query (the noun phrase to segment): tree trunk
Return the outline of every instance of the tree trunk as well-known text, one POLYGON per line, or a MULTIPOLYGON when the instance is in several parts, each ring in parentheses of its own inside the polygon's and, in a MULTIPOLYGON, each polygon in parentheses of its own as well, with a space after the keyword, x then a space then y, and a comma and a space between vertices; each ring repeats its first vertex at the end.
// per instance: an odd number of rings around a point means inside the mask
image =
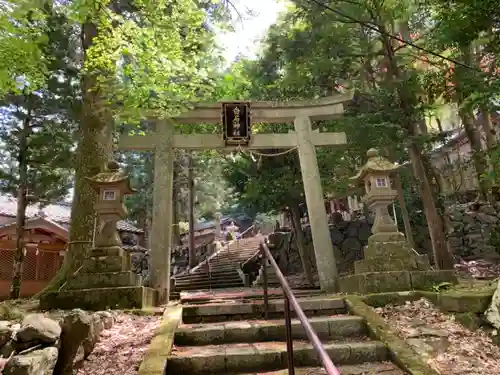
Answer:
POLYGON ((295 201, 289 205, 290 209, 290 214, 293 228, 295 235, 297 246, 301 260, 302 265, 307 281, 310 285, 314 285, 314 280, 312 272, 312 268, 309 255, 305 243, 305 237, 303 232, 301 223, 300 218, 300 209, 297 203, 295 201))
POLYGON ((465 132, 469 141, 472 152, 472 157, 478 180, 480 197, 484 200, 489 200, 490 198, 489 190, 487 181, 483 177, 488 172, 486 159, 482 147, 481 136, 476 126, 472 113, 465 111, 461 111, 460 116, 463 123, 465 132))
MULTIPOLYGON (((112 116, 102 99, 97 84, 98 72, 89 71, 82 76, 82 109, 78 132, 78 143, 75 155, 75 178, 74 197, 72 205, 68 248, 63 266, 56 276, 40 294, 58 288, 65 283, 67 277, 77 271, 81 266, 91 247, 94 224, 94 206, 97 197, 94 191, 85 178, 95 175, 104 170, 107 163, 111 160, 113 148, 113 136, 114 126, 112 116)), ((98 35, 98 30, 95 24, 87 22, 82 25, 81 36, 82 47, 84 54, 84 63, 87 58, 87 52, 92 45, 93 41, 98 35)))
POLYGON ((488 108, 484 104, 479 107, 481 118, 481 122, 484 134, 485 134, 486 145, 488 150, 495 148, 497 142, 496 139, 496 132, 493 125, 492 121, 491 114, 488 108))
POLYGON ((193 157, 191 153, 189 153, 188 158, 188 179, 189 201, 189 268, 194 268, 196 265, 196 256, 195 233, 195 219, 194 210, 195 192, 193 170, 194 168, 193 157))
MULTIPOLYGON (((440 269, 453 269, 454 264, 452 255, 449 251, 442 223, 438 214, 431 187, 424 165, 420 147, 414 140, 409 144, 408 149, 412 166, 417 183, 417 187, 422 200, 427 221, 431 240, 433 247, 434 259, 436 267, 440 269)), ((395 55, 391 45, 391 40, 386 36, 382 34, 381 39, 388 62, 388 68, 387 73, 391 80, 396 86, 396 91, 398 95, 401 108, 404 114, 403 125, 410 136, 417 136, 420 130, 417 126, 419 124, 414 119, 412 104, 413 95, 407 86, 401 83, 404 78, 397 64, 395 55)), ((382 32, 386 32, 384 25, 379 25, 382 32)))
POLYGON ((179 166, 178 162, 174 162, 174 179, 172 199, 173 199, 173 205, 172 214, 173 216, 172 243, 173 246, 181 246, 181 240, 179 222, 179 206, 178 202, 180 193, 179 182, 178 184, 179 172, 179 166))
POLYGON ((28 203, 27 195, 28 177, 28 140, 30 129, 30 112, 28 108, 28 113, 23 121, 22 128, 19 134, 19 146, 18 163, 19 183, 17 191, 16 235, 16 251, 13 264, 12 282, 10 292, 10 299, 18 299, 20 296, 23 268, 25 245, 24 241, 26 217, 26 210, 28 203))
MULTIPOLYGON (((479 186, 480 197, 484 200, 491 200, 491 196, 489 193, 489 189, 487 181, 483 177, 488 171, 488 165, 483 150, 480 133, 477 128, 474 116, 471 110, 464 108, 459 110, 459 114, 462 120, 465 132, 469 142, 472 152, 472 158, 477 175, 479 186)), ((463 102, 468 95, 467 90, 463 85, 460 73, 464 70, 458 66, 455 71, 455 75, 454 79, 457 103, 461 109, 463 102)), ((464 63, 469 65, 473 64, 471 48, 469 46, 461 48, 464 63)))
POLYGON ((408 243, 413 249, 415 249, 415 245, 413 237, 410 219, 406 203, 404 197, 404 193, 401 180, 401 176, 398 172, 394 177, 395 189, 398 195, 398 200, 402 213, 405 231, 405 235, 408 243))

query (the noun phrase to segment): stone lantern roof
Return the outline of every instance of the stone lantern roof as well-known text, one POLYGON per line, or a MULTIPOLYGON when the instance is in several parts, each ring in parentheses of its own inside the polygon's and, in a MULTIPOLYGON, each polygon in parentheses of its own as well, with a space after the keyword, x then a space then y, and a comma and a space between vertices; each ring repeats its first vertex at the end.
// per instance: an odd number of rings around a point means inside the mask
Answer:
POLYGON ((367 155, 368 159, 366 163, 359 171, 356 175, 349 179, 359 183, 363 181, 365 177, 369 174, 385 174, 390 175, 400 168, 400 166, 391 162, 386 158, 380 155, 377 149, 372 148, 367 151, 367 155))
POLYGON ((109 186, 113 185, 114 186, 119 187, 123 195, 132 194, 136 192, 136 190, 132 188, 130 182, 130 178, 124 172, 120 170, 118 163, 115 161, 110 161, 107 165, 106 171, 98 173, 98 174, 92 177, 86 177, 86 178, 92 186, 93 188, 97 190, 101 187, 109 186))

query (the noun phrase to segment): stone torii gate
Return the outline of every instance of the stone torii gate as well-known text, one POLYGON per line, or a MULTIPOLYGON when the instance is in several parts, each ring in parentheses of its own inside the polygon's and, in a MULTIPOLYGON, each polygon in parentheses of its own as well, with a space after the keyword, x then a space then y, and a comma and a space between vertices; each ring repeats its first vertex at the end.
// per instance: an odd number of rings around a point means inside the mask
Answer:
MULTIPOLYGON (((346 133, 322 133, 311 128, 311 121, 332 119, 341 116, 344 111, 343 103, 352 100, 352 94, 338 94, 338 95, 316 100, 281 102, 251 102, 251 119, 253 123, 293 123, 295 131, 279 134, 252 134, 247 146, 240 147, 244 149, 262 149, 297 148, 299 156, 305 195, 308 211, 321 289, 327 291, 335 291, 337 274, 336 262, 330 237, 319 170, 316 155, 315 146, 337 146, 346 144, 346 133)), ((160 301, 165 302, 169 300, 172 235, 172 209, 174 148, 195 150, 210 149, 236 149, 236 146, 228 146, 222 135, 212 134, 198 134, 190 135, 174 134, 174 123, 185 124, 203 123, 218 124, 222 123, 222 103, 200 104, 190 111, 175 118, 157 121, 155 133, 138 136, 121 136, 119 146, 120 150, 143 151, 154 151, 154 174, 153 213, 150 243, 151 249, 151 284, 159 293, 160 301)))

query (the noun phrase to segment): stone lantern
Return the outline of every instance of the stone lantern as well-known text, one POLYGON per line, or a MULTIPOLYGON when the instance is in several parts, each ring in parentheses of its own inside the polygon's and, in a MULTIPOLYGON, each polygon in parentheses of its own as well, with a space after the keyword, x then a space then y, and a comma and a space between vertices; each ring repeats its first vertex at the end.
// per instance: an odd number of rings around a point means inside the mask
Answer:
POLYGON ((391 188, 391 175, 398 170, 399 166, 382 157, 376 149, 370 149, 367 153, 368 161, 352 179, 357 183, 364 185, 366 193, 362 200, 375 215, 372 231, 374 234, 382 232, 391 233, 398 232, 397 227, 389 213, 388 208, 397 196, 397 192, 391 188))
POLYGON ((431 270, 428 256, 418 254, 408 243, 404 235, 398 231, 397 227, 389 213, 388 206, 392 204, 397 195, 396 191, 391 188, 391 176, 398 170, 399 166, 380 156, 377 150, 371 148, 367 153, 368 159, 357 175, 352 178, 358 184, 364 186, 366 193, 362 200, 375 215, 372 232, 364 251, 364 259, 353 262, 355 274, 339 278, 340 291, 346 293, 374 293, 413 290, 428 290, 434 285, 444 282, 457 282, 453 270, 431 270))
POLYGON ((103 310, 111 308, 142 308, 154 305, 156 300, 156 290, 142 286, 142 277, 131 270, 130 258, 129 253, 122 248, 122 243, 117 230, 117 222, 126 217, 127 213, 124 203, 124 197, 135 192, 131 187, 129 178, 120 170, 117 163, 113 161, 108 163, 106 170, 86 179, 97 193, 98 197, 95 207, 100 223, 99 231, 94 246, 84 260, 82 265, 59 291, 45 295, 39 303, 44 309, 53 308, 69 309, 78 308, 89 310, 103 310))
POLYGON ((117 247, 121 248, 122 243, 118 233, 116 225, 118 221, 124 219, 127 215, 127 211, 124 202, 124 197, 130 194, 134 194, 135 190, 131 188, 129 178, 124 172, 120 170, 118 165, 114 160, 108 163, 106 171, 100 173, 92 177, 86 178, 98 195, 97 201, 95 205, 95 210, 99 218, 100 224, 94 247, 97 249, 103 249, 117 247))

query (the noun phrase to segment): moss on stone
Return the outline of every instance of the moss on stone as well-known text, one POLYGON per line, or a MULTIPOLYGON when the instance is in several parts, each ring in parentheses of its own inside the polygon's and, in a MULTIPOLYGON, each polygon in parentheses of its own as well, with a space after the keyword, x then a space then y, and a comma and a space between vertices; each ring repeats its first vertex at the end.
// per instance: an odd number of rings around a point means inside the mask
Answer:
POLYGON ((481 316, 481 314, 470 312, 466 312, 464 313, 457 313, 453 314, 455 318, 455 320, 461 324, 465 327, 472 331, 474 331, 480 328, 483 324, 483 320, 481 316))
POLYGON ((21 310, 14 306, 12 306, 5 302, 1 303, 0 304, 0 320, 17 321, 21 321, 25 315, 21 310))
POLYGON ((66 309, 81 308, 87 310, 125 309, 135 308, 142 309, 142 308, 154 306, 156 301, 156 292, 154 289, 142 287, 122 287, 120 288, 103 288, 75 290, 63 290, 59 292, 51 292, 44 294, 40 300, 40 307, 42 310, 59 309, 66 309))
POLYGON ((167 363, 168 356, 170 355, 177 327, 181 321, 182 315, 182 306, 168 307, 164 312, 162 322, 147 350, 144 358, 139 368, 138 375, 164 375, 167 363))
POLYGON ((382 307, 390 304, 393 305, 401 305, 408 301, 418 300, 420 297, 418 294, 412 291, 407 292, 392 292, 386 293, 370 294, 363 296, 363 302, 367 304, 372 307, 382 307))
POLYGON ((124 312, 125 313, 138 316, 147 316, 162 315, 162 311, 160 308, 146 307, 147 308, 139 309, 127 309, 123 310, 124 312))
POLYGON ((460 312, 458 313, 467 312, 482 313, 487 309, 491 301, 493 293, 483 292, 465 292, 451 291, 449 292, 445 292, 438 294, 438 300, 437 304, 443 311, 454 312, 460 312))
POLYGON ((349 310, 352 313, 364 317, 371 335, 375 338, 383 342, 388 348, 391 353, 393 361, 401 367, 405 371, 412 375, 438 375, 438 373, 424 363, 420 356, 386 324, 384 320, 367 305, 363 301, 361 296, 346 296, 345 300, 349 310))

